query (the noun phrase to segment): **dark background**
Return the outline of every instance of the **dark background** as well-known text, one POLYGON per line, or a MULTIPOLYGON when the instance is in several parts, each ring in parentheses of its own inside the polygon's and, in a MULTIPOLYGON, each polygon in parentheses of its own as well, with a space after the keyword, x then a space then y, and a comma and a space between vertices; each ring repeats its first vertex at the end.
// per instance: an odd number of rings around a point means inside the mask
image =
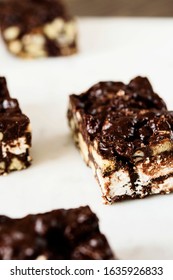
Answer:
POLYGON ((75 15, 84 16, 144 16, 169 17, 173 16, 173 0, 65 0, 69 7, 71 12, 75 15))

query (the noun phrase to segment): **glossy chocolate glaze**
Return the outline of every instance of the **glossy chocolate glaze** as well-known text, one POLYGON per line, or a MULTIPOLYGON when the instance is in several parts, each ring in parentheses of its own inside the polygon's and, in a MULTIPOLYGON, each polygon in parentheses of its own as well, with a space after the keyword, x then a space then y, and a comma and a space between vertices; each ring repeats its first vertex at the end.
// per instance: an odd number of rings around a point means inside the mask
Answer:
MULTIPOLYGON (((86 142, 97 140, 99 153, 105 158, 113 158, 117 156, 121 157, 121 159, 129 159, 133 161, 134 152, 140 149, 148 156, 151 155, 150 144, 156 144, 165 139, 172 141, 173 139, 173 112, 169 112, 163 100, 155 93, 153 91, 152 87, 147 78, 137 77, 127 85, 120 82, 101 82, 90 88, 87 92, 80 95, 72 95, 70 97, 73 110, 79 111, 82 117, 81 124, 82 132, 86 142)), ((72 111, 69 110, 68 117, 71 118, 72 111)))
POLYGON ((158 145, 163 139, 167 140, 171 142, 173 139, 173 112, 157 111, 151 110, 153 111, 139 112, 132 112, 131 116, 125 113, 121 117, 117 117, 117 114, 112 114, 108 115, 104 121, 101 134, 97 137, 99 142, 99 149, 102 154, 110 156, 117 154, 127 158, 132 159, 135 152, 139 150, 144 152, 145 156, 149 156, 152 155, 152 151, 150 148, 153 144, 158 145), (161 132, 164 131, 164 133, 161 132))
POLYGON ((0 20, 2 29, 6 28, 10 26, 19 26, 21 31, 21 35, 29 32, 33 29, 37 28, 43 25, 48 22, 50 22, 59 16, 65 20, 69 20, 70 18, 61 0, 21 0, 5 0, 0 2, 0 20))
POLYGON ((14 113, 21 113, 21 111, 19 107, 18 101, 16 99, 12 99, 9 94, 9 92, 7 86, 6 79, 4 77, 0 77, 0 113, 5 113, 9 115, 9 114, 14 113))
POLYGON ((46 259, 113 259, 113 254, 104 235, 99 232, 98 219, 88 206, 69 210, 59 209, 48 213, 35 215, 29 215, 21 219, 12 219, 5 216, 0 216, 0 259, 18 259, 22 260, 27 259, 36 259, 41 256, 46 259))
POLYGON ((28 117, 23 114, 22 113, 17 100, 10 97, 7 87, 6 81, 4 77, 0 77, 0 130, 3 134, 3 141, 9 141, 17 138, 22 136, 25 132, 29 123, 30 122, 28 117))

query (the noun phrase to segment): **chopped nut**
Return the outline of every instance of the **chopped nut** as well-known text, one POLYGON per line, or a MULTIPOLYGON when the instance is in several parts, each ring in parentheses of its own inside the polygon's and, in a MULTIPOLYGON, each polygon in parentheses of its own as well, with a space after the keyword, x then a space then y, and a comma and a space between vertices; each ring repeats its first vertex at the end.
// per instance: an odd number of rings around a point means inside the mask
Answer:
POLYGON ((120 90, 117 92, 117 96, 124 96, 125 95, 125 91, 124 90, 120 90))
POLYGON ((29 123, 27 127, 26 132, 32 132, 31 124, 29 123))
POLYGON ((15 54, 19 54, 20 53, 22 49, 22 45, 20 41, 18 40, 14 40, 16 41, 11 41, 8 46, 9 50, 13 53, 15 54))
POLYGON ((3 134, 4 133, 0 132, 0 142, 3 138, 3 134))
POLYGON ((45 39, 43 35, 39 34, 29 34, 25 35, 22 39, 22 41, 25 47, 29 45, 34 45, 38 48, 42 47, 45 43, 45 39))
POLYGON ((161 141, 159 144, 151 146, 152 151, 154 156, 162 153, 168 151, 172 150, 173 148, 172 142, 168 141, 161 141))
POLYGON ((16 39, 20 33, 20 31, 19 27, 15 26, 11 26, 4 30, 3 34, 5 39, 8 41, 16 39))
POLYGON ((32 157, 31 156, 27 156, 27 160, 28 162, 32 161, 32 157))
POLYGON ((135 163, 142 160, 144 157, 144 152, 140 150, 137 150, 134 154, 133 156, 134 158, 135 163))
POLYGON ((15 157, 13 159, 12 157, 11 163, 9 167, 9 170, 20 170, 24 168, 24 166, 22 162, 15 157))
POLYGON ((80 114, 77 110, 76 114, 76 118, 79 123, 82 119, 80 114))
POLYGON ((76 47, 73 48, 69 46, 70 47, 65 47, 61 49, 61 54, 65 56, 71 55, 76 53, 77 50, 76 47))
POLYGON ((3 162, 0 162, 0 174, 2 170, 3 172, 5 168, 5 162, 1 161, 3 162))
POLYGON ((136 163, 144 159, 142 158, 144 157, 135 157, 134 162, 136 163))
POLYGON ((57 39, 56 40, 58 44, 62 47, 64 47, 63 53, 61 54, 66 55, 68 55, 68 48, 67 50, 68 46, 68 39, 65 33, 60 35, 59 35, 57 39))
POLYGON ((23 41, 25 51, 29 53, 32 56, 30 57, 46 56, 46 53, 44 49, 45 41, 45 39, 43 35, 39 34, 32 34, 28 35, 25 35, 22 40, 22 43, 23 41))
POLYGON ((88 148, 85 142, 81 133, 79 133, 78 136, 78 141, 81 153, 82 156, 87 164, 89 164, 89 159, 88 148))
POLYGON ((76 34, 76 26, 74 21, 71 21, 65 25, 65 32, 68 39, 68 42, 69 44, 73 42, 75 38, 76 34))
MULTIPOLYGON (((61 46, 64 47, 66 47, 73 43, 75 39, 76 35, 76 30, 75 21, 70 21, 66 23, 65 22, 64 27, 61 33, 60 32, 56 38, 57 43, 61 46)), ((65 51, 63 51, 68 53, 64 55, 68 55, 69 50, 68 52, 65 48, 65 51)))
POLYGON ((70 121, 70 126, 73 131, 74 131, 76 126, 74 121, 73 120, 72 118, 70 121))
POLYGON ((45 57, 46 56, 46 52, 42 49, 38 50, 40 49, 38 49, 34 46, 28 46, 26 49, 27 51, 30 55, 30 57, 45 57))
POLYGON ((138 150, 134 153, 133 157, 144 157, 144 152, 140 150, 138 150))
POLYGON ((41 255, 37 257, 36 260, 47 260, 46 256, 45 255, 41 255))
POLYGON ((45 34, 48 38, 54 40, 52 39, 56 39, 58 35, 62 30, 64 25, 64 21, 62 19, 58 18, 56 19, 52 22, 48 24, 45 25, 43 29, 43 30, 45 34))
POLYGON ((60 18, 58 18, 53 21, 54 29, 55 27, 57 31, 60 32, 61 32, 62 28, 63 30, 64 24, 64 20, 60 18))

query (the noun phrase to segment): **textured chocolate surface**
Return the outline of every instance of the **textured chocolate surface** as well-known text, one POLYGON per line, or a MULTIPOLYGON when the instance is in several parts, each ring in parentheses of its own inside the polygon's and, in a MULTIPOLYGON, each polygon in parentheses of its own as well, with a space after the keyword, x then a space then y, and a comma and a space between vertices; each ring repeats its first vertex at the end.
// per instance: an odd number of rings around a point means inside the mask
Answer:
POLYGON ((48 213, 35 215, 30 215, 20 219, 11 219, 5 216, 0 216, 0 259, 18 259, 22 260, 27 259, 80 259, 113 259, 113 254, 104 235, 99 232, 98 219, 88 206, 69 210, 59 209, 48 213))
POLYGON ((0 142, 0 162, 4 164, 4 169, 0 170, 0 174, 7 173, 9 172, 9 168, 12 162, 11 162, 14 157, 19 160, 22 164, 24 168, 30 165, 29 148, 31 145, 31 131, 27 128, 29 128, 30 121, 28 117, 22 113, 17 100, 10 97, 7 87, 6 79, 4 77, 0 77, 0 133, 1 137, 0 142), (25 152, 14 152, 9 149, 19 148, 19 143, 15 142, 22 138, 25 138, 25 143, 28 147, 25 152), (3 151, 5 146, 5 152, 3 151))
POLYGON ((108 115, 105 120, 102 127, 102 133, 98 136, 99 146, 99 150, 102 155, 109 157, 119 155, 127 158, 133 161, 133 156, 135 152, 139 150, 143 152, 145 156, 152 156, 152 151, 149 146, 151 145, 159 143, 165 139, 166 140, 173 141, 173 112, 149 111, 143 112, 130 112, 133 115, 129 116, 129 112, 123 114, 122 113, 121 118, 118 113, 108 115), (163 134, 160 132, 164 130, 163 134))
POLYGON ((147 78, 137 77, 127 85, 119 82, 102 82, 92 87, 85 93, 78 96, 73 94, 71 97, 71 101, 74 105, 76 110, 79 110, 82 116, 83 129, 87 131, 87 136, 85 140, 90 141, 97 140, 99 144, 99 151, 104 157, 109 158, 114 157, 118 155, 124 157, 131 158, 137 149, 142 149, 146 155, 151 153, 151 152, 148 146, 150 142, 155 143, 166 138, 172 139, 173 135, 172 131, 173 127, 173 112, 168 112, 164 102, 153 90, 147 78), (167 130, 167 134, 161 135, 158 132, 163 130, 167 130))
POLYGON ((1 21, 2 29, 12 26, 20 26, 21 30, 21 34, 30 32, 34 28, 40 27, 44 24, 53 20, 54 18, 59 17, 63 18, 65 20, 71 19, 66 10, 64 5, 61 0, 9 0, 5 0, 0 2, 0 17, 1 21))
POLYGON ((20 137, 25 133, 26 129, 30 122, 28 117, 22 113, 17 100, 10 97, 7 87, 6 81, 4 77, 0 77, 0 130, 3 134, 3 140, 6 141, 12 140, 16 138, 20 137))

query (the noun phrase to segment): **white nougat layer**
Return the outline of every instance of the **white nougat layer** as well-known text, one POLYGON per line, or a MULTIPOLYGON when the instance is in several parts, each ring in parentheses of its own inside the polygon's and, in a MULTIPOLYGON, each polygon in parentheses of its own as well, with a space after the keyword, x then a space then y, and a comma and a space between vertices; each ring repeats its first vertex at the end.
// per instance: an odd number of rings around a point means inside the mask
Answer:
POLYGON ((118 162, 113 162, 102 158, 95 149, 93 146, 88 148, 81 134, 79 132, 79 147, 84 159, 87 163, 92 169, 99 182, 103 196, 106 200, 110 202, 117 197, 128 196, 133 197, 137 196, 142 198, 148 194, 145 187, 149 187, 150 194, 169 193, 173 190, 173 175, 172 177, 173 169, 173 161, 169 160, 169 163, 166 163, 165 158, 162 159, 160 155, 155 156, 155 160, 150 163, 149 158, 148 158, 141 162, 137 162, 134 166, 134 172, 139 176, 135 183, 135 186, 132 186, 129 172, 127 166, 124 166, 124 168, 119 168, 118 171, 111 172, 109 176, 104 175, 106 169, 112 170, 112 168, 118 165, 118 162), (90 158, 93 158, 94 164, 90 160, 90 158), (146 164, 150 166, 146 169, 146 164), (90 157, 86 156, 86 155, 90 154, 90 157))
POLYGON ((15 155, 19 155, 27 152, 25 151, 31 147, 26 143, 26 137, 21 137, 19 138, 14 140, 7 144, 7 143, 2 141, 2 154, 4 158, 7 157, 7 153, 10 153, 15 155))

